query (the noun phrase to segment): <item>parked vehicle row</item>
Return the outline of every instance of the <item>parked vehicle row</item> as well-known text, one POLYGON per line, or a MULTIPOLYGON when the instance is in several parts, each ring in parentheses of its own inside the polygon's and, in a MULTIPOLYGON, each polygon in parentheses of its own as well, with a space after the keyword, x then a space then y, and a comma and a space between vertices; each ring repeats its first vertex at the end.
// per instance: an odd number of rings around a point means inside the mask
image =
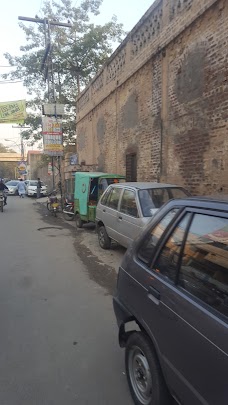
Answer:
MULTIPOLYGON (((37 180, 25 180, 26 190, 26 195, 31 196, 36 196, 37 192, 37 180)), ((9 195, 18 195, 18 191, 17 187, 19 182, 19 180, 11 180, 6 183, 9 191, 8 192, 9 195)), ((46 196, 47 194, 47 187, 41 180, 41 194, 42 196, 46 196)))
POLYGON ((228 370, 228 200, 222 201, 217 199, 191 198, 186 190, 175 185, 152 183, 125 183, 123 178, 114 177, 101 188, 101 180, 107 180, 104 174, 97 174, 95 186, 92 174, 77 173, 75 177, 74 214, 78 228, 88 221, 96 222, 100 246, 105 249, 110 248, 112 239, 128 248, 119 270, 116 293, 113 299, 113 304, 119 330, 119 345, 125 348, 125 366, 128 383, 134 403, 138 405, 165 405, 177 403, 183 405, 226 405, 228 396, 227 374, 228 370))

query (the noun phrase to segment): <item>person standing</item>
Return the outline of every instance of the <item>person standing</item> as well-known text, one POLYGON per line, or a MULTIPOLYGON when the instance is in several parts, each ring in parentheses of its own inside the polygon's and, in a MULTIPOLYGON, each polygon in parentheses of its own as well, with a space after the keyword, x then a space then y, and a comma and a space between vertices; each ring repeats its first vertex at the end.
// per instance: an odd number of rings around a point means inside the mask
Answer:
POLYGON ((40 178, 38 178, 37 181, 37 199, 40 198, 41 194, 41 186, 42 188, 40 178))
POLYGON ((17 186, 18 191, 20 198, 24 198, 26 190, 26 187, 24 182, 23 179, 20 179, 20 180, 17 186))

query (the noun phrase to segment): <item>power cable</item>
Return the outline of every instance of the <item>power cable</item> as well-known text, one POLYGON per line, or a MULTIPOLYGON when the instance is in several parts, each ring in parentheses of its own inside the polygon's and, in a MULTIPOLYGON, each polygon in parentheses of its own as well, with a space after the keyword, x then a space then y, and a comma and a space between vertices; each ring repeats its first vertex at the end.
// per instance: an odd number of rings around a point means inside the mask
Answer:
POLYGON ((16 80, 14 81, 8 80, 10 81, 0 81, 0 84, 14 84, 20 82, 21 83, 24 81, 20 80, 16 80))

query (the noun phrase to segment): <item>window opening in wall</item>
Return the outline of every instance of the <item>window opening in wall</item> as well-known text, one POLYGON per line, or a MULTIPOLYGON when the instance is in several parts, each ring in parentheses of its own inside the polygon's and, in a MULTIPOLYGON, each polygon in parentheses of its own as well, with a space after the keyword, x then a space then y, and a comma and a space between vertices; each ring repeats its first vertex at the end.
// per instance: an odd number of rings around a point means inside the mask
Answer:
POLYGON ((126 181, 129 182, 136 182, 137 180, 137 155, 136 153, 126 154, 126 181))

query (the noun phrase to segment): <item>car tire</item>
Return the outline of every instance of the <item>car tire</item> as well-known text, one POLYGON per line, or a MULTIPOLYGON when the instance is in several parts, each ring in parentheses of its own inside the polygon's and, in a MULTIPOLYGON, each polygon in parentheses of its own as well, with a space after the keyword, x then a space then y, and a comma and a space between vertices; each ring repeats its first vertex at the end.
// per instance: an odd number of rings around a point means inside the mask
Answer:
POLYGON ((80 214, 76 214, 75 218, 76 226, 76 227, 80 229, 81 228, 83 227, 83 221, 81 219, 80 214))
POLYGON ((150 340, 143 332, 134 332, 129 337, 126 345, 125 354, 125 363, 127 379, 132 397, 136 405, 167 405, 171 404, 171 398, 168 392, 157 357, 150 340))
POLYGON ((111 239, 109 237, 105 228, 105 226, 99 226, 98 229, 98 236, 99 244, 102 249, 110 249, 111 245, 111 239))

